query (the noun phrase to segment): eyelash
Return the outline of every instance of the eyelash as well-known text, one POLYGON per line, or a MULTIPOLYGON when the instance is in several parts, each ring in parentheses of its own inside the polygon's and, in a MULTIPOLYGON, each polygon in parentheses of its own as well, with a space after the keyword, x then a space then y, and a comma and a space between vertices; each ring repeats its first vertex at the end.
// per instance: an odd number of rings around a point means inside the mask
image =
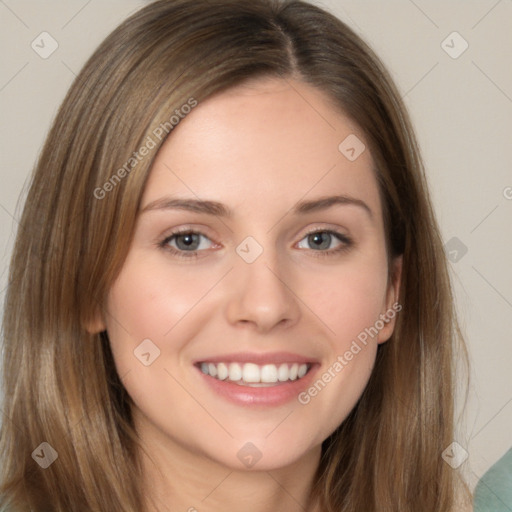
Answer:
POLYGON ((338 232, 334 230, 326 229, 313 229, 306 233, 301 240, 310 236, 311 235, 319 233, 327 234, 331 235, 341 243, 337 248, 333 249, 325 250, 319 250, 309 249, 310 253, 315 257, 331 257, 336 256, 345 252, 352 248, 353 244, 353 240, 348 236, 344 234, 338 232))
MULTIPOLYGON (((353 240, 348 236, 333 230, 325 229, 313 229, 305 234, 300 241, 309 236, 318 233, 330 234, 336 238, 342 244, 335 249, 323 250, 319 250, 309 249, 310 252, 313 253, 314 257, 332 257, 347 251, 353 246, 353 240)), ((193 258, 198 258, 201 251, 186 251, 178 250, 168 245, 174 238, 180 235, 195 234, 209 238, 201 232, 188 229, 181 229, 173 232, 162 240, 158 245, 162 249, 169 252, 175 256, 188 259, 193 258)))
POLYGON ((203 251, 184 251, 178 250, 168 245, 171 240, 180 235, 195 234, 209 238, 201 232, 185 228, 185 229, 176 230, 166 237, 158 244, 160 248, 171 253, 173 255, 178 257, 187 259, 194 258, 194 259, 199 257, 199 252, 203 251))

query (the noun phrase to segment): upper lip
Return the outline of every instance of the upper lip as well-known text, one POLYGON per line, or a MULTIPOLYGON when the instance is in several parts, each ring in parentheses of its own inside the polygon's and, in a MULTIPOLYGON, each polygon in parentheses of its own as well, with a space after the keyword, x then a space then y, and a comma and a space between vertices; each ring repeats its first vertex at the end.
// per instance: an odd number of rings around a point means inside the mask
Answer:
POLYGON ((315 363, 318 361, 311 357, 289 352, 254 353, 246 352, 239 352, 214 356, 204 357, 195 361, 194 364, 205 362, 218 363, 224 362, 228 363, 233 362, 252 363, 260 365, 265 364, 298 363, 315 363))

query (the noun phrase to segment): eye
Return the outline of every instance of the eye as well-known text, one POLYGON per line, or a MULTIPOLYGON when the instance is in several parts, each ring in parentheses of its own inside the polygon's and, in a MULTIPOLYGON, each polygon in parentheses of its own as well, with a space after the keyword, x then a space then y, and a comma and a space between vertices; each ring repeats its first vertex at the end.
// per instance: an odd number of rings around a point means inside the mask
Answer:
POLYGON ((317 230, 307 234, 297 245, 300 249, 310 249, 314 251, 330 254, 339 252, 347 249, 352 246, 352 240, 346 235, 330 230, 317 230))
POLYGON ((197 256, 197 252, 212 248, 213 242, 205 235, 199 232, 188 230, 184 231, 179 231, 172 233, 158 244, 163 248, 179 256, 188 257, 192 257, 197 256))

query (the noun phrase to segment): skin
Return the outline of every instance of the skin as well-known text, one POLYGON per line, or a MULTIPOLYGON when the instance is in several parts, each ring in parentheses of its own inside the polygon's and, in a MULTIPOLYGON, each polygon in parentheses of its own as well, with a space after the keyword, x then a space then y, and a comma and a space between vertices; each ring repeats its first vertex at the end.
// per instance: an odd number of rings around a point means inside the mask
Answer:
POLYGON ((367 383, 373 367, 378 344, 386 341, 394 329, 393 319, 305 406, 294 400, 279 406, 240 406, 227 401, 209 388, 192 363, 202 357, 243 351, 254 352, 290 351, 319 360, 319 378, 343 354, 362 331, 375 323, 397 301, 401 260, 392 261, 396 278, 390 281, 380 200, 369 149, 351 163, 337 147, 351 133, 364 142, 364 136, 355 123, 333 109, 321 92, 296 80, 259 79, 216 95, 201 103, 175 128, 155 159, 144 194, 132 245, 121 272, 108 295, 107 310, 93 330, 107 329, 119 375, 134 402, 134 420, 145 449, 143 459, 145 494, 155 501, 155 510, 202 511, 249 510, 253 512, 313 510, 307 499, 321 452, 321 444, 351 412, 367 383), (144 209, 161 198, 172 197, 218 201, 233 211, 231 217, 167 208, 144 209), (177 239, 160 246, 178 227, 203 233, 197 258, 175 256, 177 239), (304 214, 291 212, 297 202, 338 194, 364 201, 371 213, 356 204, 339 204, 304 214), (142 365, 133 351, 147 337, 160 349, 160 356, 149 366, 142 365), (326 236, 328 249, 316 249, 307 232, 333 230, 351 238, 352 246, 326 236), (251 265, 236 253, 237 246, 250 235, 264 250, 251 265), (236 454, 247 442, 253 443, 263 456, 251 469, 244 466, 236 454))

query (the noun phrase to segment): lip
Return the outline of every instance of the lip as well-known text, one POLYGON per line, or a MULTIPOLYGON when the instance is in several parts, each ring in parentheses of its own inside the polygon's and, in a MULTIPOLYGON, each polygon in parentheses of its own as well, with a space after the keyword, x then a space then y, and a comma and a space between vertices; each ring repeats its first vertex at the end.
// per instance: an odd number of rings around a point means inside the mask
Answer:
POLYGON ((228 363, 236 362, 241 363, 252 363, 260 365, 267 364, 298 363, 307 363, 314 364, 319 362, 316 359, 309 357, 289 352, 258 353, 240 352, 238 353, 232 353, 198 359, 193 362, 194 365, 198 365, 203 362, 219 363, 223 362, 228 363))
MULTIPOLYGON (((255 406, 266 407, 282 405, 296 399, 300 393, 309 387, 320 366, 318 363, 311 363, 311 367, 306 375, 299 379, 267 387, 256 387, 244 386, 234 383, 226 381, 222 381, 203 373, 197 365, 194 366, 206 385, 218 395, 234 404, 241 406, 255 406)), ((202 360, 212 362, 227 362, 227 360, 222 358, 217 361, 213 359, 202 360)), ((295 359, 286 359, 279 362, 299 362, 295 359)), ((255 360, 241 359, 245 362, 256 362, 255 360)), ((239 359, 229 361, 241 361, 239 359)), ((264 360, 269 362, 269 358, 264 360)), ((311 360, 305 361, 304 362, 311 362, 311 360)))

